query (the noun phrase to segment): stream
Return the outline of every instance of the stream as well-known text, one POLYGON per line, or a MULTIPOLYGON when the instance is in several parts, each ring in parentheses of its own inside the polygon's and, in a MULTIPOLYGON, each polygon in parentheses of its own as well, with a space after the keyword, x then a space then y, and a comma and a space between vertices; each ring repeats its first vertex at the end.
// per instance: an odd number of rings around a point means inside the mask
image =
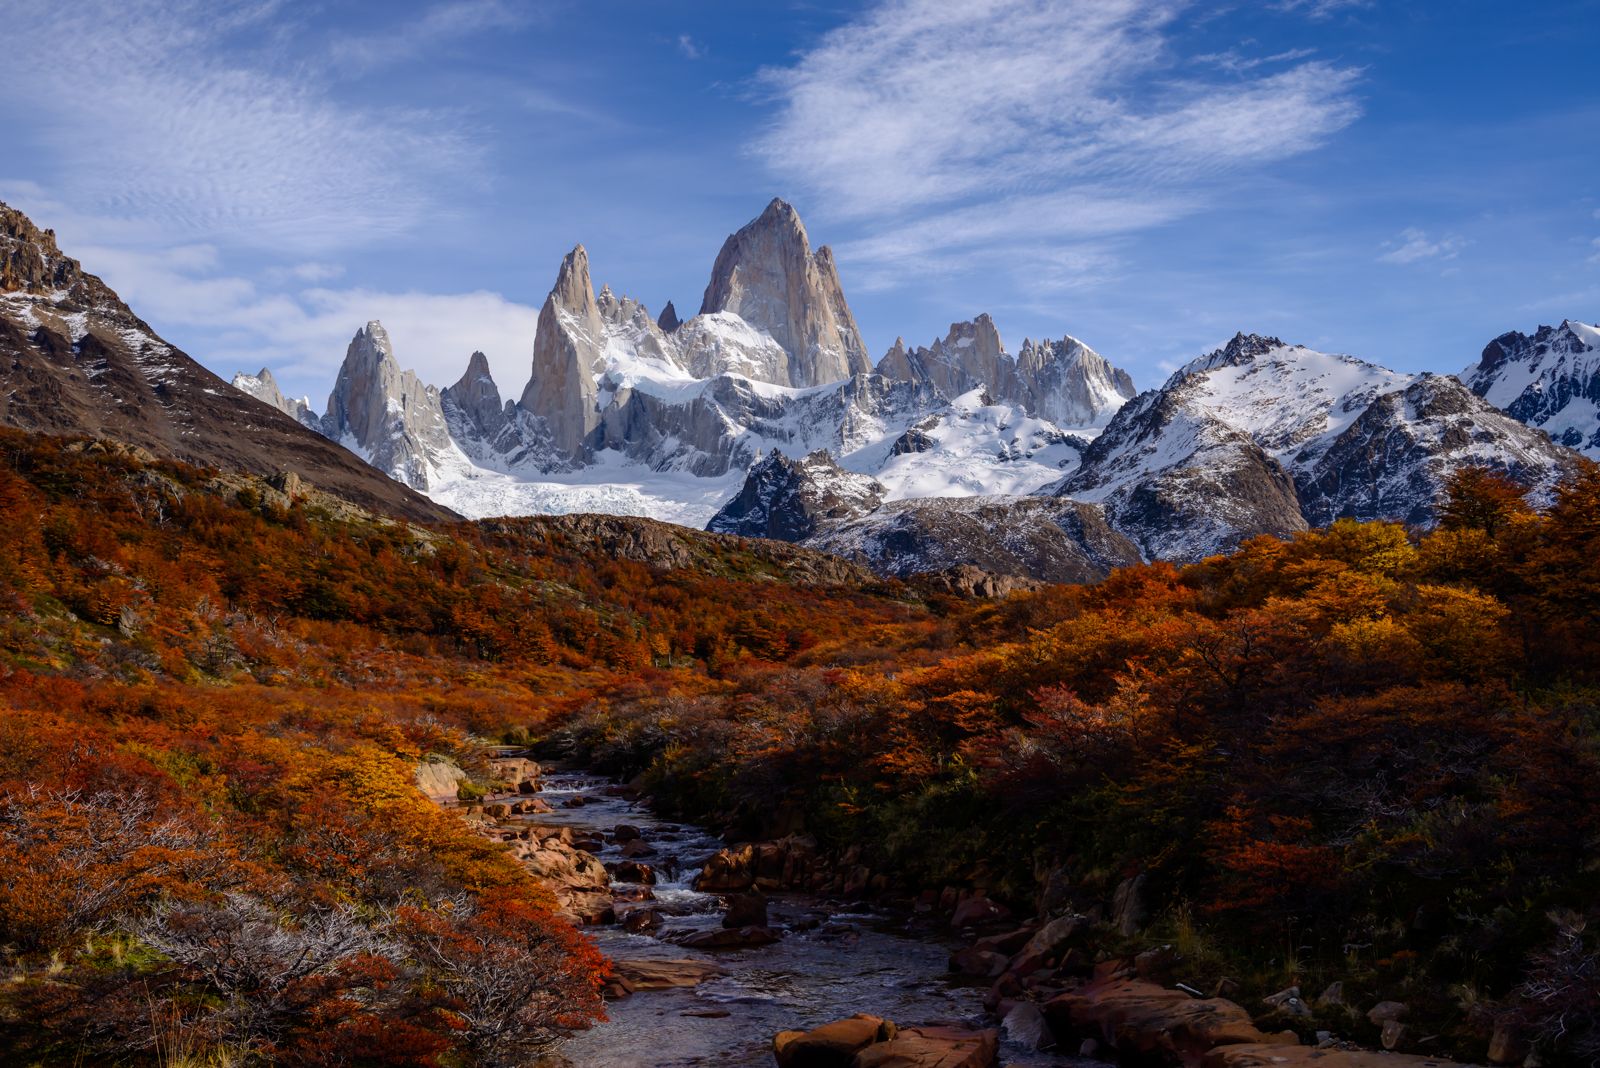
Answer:
MULTIPOLYGON (((672 1066, 772 1066, 771 1037, 782 1029, 804 1030, 863 1011, 906 1025, 956 1023, 987 1025, 981 1003, 984 988, 957 983, 947 970, 948 953, 959 943, 902 914, 831 903, 802 893, 769 894, 770 925, 786 932, 781 941, 761 947, 706 953, 610 925, 583 928, 603 952, 614 959, 703 959, 715 962, 726 974, 690 988, 642 992, 607 1003, 609 1021, 572 1037, 561 1049, 574 1068, 668 1068, 672 1066)), ((694 875, 724 843, 704 829, 657 818, 641 805, 607 792, 614 782, 575 771, 550 771, 543 778, 542 795, 556 811, 526 818, 539 825, 605 833, 609 842, 598 856, 607 863, 623 859, 608 835, 617 824, 636 826, 658 854, 642 859, 656 870, 653 906, 666 915, 665 935, 721 927, 722 899, 690 888, 694 875), (580 807, 561 807, 580 794, 587 802, 580 807)), ((1002 1046, 1000 1063, 1022 1068, 1096 1063, 1002 1046)))

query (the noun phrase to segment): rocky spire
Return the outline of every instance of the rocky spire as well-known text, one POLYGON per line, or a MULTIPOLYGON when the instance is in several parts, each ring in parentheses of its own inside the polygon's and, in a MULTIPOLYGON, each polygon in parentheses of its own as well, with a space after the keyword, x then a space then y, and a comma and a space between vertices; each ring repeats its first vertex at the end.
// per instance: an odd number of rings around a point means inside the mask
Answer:
POLYGON ((900 340, 879 365, 880 373, 897 380, 927 382, 950 399, 976 388, 987 387, 995 398, 1013 399, 1017 393, 1014 361, 1004 350, 1003 342, 991 317, 981 313, 975 320, 952 323, 945 338, 928 347, 908 352, 900 340))
POLYGON ((843 295, 833 254, 826 246, 813 253, 804 227, 796 211, 782 199, 774 199, 759 217, 727 239, 717 257, 701 308, 702 315, 730 311, 777 342, 789 356, 787 380, 778 385, 809 386, 840 380, 872 369, 858 328, 843 295))
POLYGON ((280 389, 270 369, 264 367, 254 375, 236 373, 231 382, 233 387, 289 415, 311 429, 320 429, 320 418, 310 408, 308 398, 287 398, 280 389))
POLYGON ((592 287, 587 252, 580 244, 564 258, 555 283, 540 312, 534 348, 532 375, 519 403, 525 411, 546 421, 552 444, 567 457, 578 456, 587 433, 599 424, 597 374, 602 367, 606 328, 592 287))
POLYGON ((430 473, 440 458, 454 449, 444 421, 438 390, 421 382, 414 372, 399 368, 389 336, 381 323, 375 320, 356 333, 349 346, 322 420, 322 433, 361 452, 375 466, 417 489, 428 489, 430 473))
POLYGON ((681 324, 673 302, 669 300, 661 312, 656 324, 664 333, 670 334, 676 331, 681 324))
POLYGON ((0 292, 26 291, 43 292, 69 289, 84 276, 78 262, 59 251, 53 230, 39 228, 23 213, 0 202, 0 292))
POLYGON ((1069 335, 1058 341, 1025 341, 1017 356, 1017 375, 1030 400, 1030 411, 1037 416, 1065 426, 1083 427, 1104 425, 1124 403, 1133 398, 1136 392, 1131 377, 1081 341, 1069 335))
POLYGON ((442 391, 441 399, 447 408, 453 407, 464 415, 477 427, 484 437, 490 437, 504 419, 503 403, 497 386, 493 379, 485 354, 476 350, 470 357, 466 370, 458 381, 442 391))

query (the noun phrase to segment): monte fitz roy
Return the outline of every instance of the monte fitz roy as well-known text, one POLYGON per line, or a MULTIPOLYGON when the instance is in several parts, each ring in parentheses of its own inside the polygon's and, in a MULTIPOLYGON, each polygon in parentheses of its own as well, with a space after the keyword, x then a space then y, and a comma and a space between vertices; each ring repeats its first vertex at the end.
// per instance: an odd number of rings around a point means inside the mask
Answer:
POLYGON ((1503 471, 1544 499, 1582 451, 1600 456, 1600 330, 1576 321, 1496 338, 1460 375, 1405 373, 1243 332, 1137 397, 1131 377, 1077 338, 1024 342, 1013 354, 988 314, 957 323, 926 347, 899 340, 875 362, 865 349, 829 247, 814 249, 795 209, 780 199, 724 242, 697 315, 683 320, 670 301, 657 315, 606 285, 596 294, 585 249, 567 254, 538 317, 531 378, 517 399, 504 399, 481 353, 473 353, 460 380, 440 390, 405 370, 380 322, 356 332, 323 414, 280 392, 268 368, 232 384, 346 447, 392 477, 467 516, 583 511, 646 515, 726 533, 803 542, 898 576, 974 568, 1023 580, 1088 581, 1139 558, 1189 560, 1229 549, 1255 533, 1286 535, 1341 518, 1388 519, 1429 526, 1446 479, 1466 466, 1503 471))

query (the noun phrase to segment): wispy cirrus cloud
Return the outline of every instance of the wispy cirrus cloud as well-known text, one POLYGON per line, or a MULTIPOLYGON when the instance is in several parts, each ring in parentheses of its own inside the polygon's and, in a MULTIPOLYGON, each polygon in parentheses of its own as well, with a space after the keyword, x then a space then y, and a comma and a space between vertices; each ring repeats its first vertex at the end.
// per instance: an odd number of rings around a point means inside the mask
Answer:
POLYGON ((1384 243, 1385 251, 1377 257, 1380 262, 1399 265, 1404 265, 1433 260, 1453 260, 1467 243, 1460 235, 1446 234, 1434 238, 1420 228, 1408 227, 1393 239, 1384 243))
POLYGON ((1327 19, 1343 11, 1369 9, 1375 6, 1376 0, 1279 0, 1273 6, 1282 11, 1303 13, 1314 19, 1327 19))
POLYGON ((757 150, 776 171, 810 191, 824 211, 861 222, 868 235, 840 249, 853 268, 868 274, 943 270, 942 257, 982 258, 998 248, 1043 250, 1092 235, 1106 238, 1147 229, 1204 208, 1208 182, 1312 149, 1358 118, 1357 70, 1282 52, 1271 71, 1239 64, 1222 79, 1179 75, 1181 0, 885 0, 864 16, 832 31, 791 66, 766 72, 765 81, 778 95, 778 115, 757 150))
POLYGON ((520 28, 533 21, 535 14, 529 7, 504 0, 445 0, 424 10, 416 16, 384 31, 358 36, 338 36, 329 44, 328 55, 335 66, 353 68, 359 72, 408 60, 440 47, 488 31, 520 28))
POLYGON ((72 4, 38 4, 28 0, 0 0, 0 19, 7 27, 9 57, 0 71, 0 113, 42 143, 50 158, 51 186, 61 198, 110 227, 118 219, 158 228, 172 240, 218 241, 298 254, 313 254, 406 231, 438 204, 434 186, 445 178, 469 184, 482 156, 479 148, 439 115, 353 106, 337 100, 315 71, 284 65, 267 50, 251 50, 250 41, 274 39, 277 5, 239 0, 88 0, 72 4))

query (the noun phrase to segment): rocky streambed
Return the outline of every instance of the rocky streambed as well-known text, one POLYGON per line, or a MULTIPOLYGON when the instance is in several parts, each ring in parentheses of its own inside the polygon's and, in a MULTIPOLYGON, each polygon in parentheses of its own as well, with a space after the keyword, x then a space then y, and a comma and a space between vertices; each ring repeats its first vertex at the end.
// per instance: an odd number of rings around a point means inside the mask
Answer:
MULTIPOLYGON (((572 1068, 632 1068, 709 1065, 797 1068, 968 1068, 1121 1063, 1212 1068, 1373 1068, 1431 1068, 1449 1061, 1362 1050, 1336 1040, 1307 1045, 1293 1030, 1262 1031, 1242 1006, 1170 981, 1171 947, 1124 960, 1095 949, 1090 918, 1070 914, 1016 921, 999 904, 977 895, 923 903, 913 911, 870 907, 854 899, 871 891, 872 873, 823 862, 805 838, 730 847, 704 828, 657 818, 624 787, 582 771, 543 771, 522 757, 500 753, 494 771, 518 792, 487 798, 466 812, 487 835, 501 839, 555 892, 562 908, 616 964, 608 992, 608 1021, 567 1040, 561 1053, 572 1068)), ((439 767, 423 767, 418 784, 440 799, 452 787, 439 767)))

